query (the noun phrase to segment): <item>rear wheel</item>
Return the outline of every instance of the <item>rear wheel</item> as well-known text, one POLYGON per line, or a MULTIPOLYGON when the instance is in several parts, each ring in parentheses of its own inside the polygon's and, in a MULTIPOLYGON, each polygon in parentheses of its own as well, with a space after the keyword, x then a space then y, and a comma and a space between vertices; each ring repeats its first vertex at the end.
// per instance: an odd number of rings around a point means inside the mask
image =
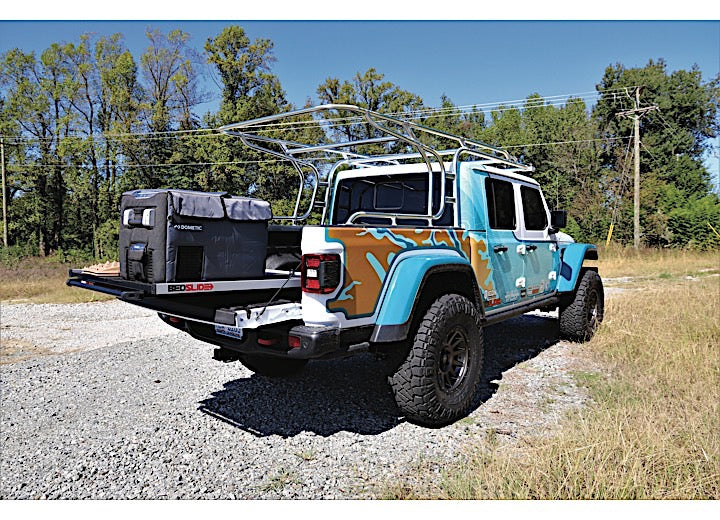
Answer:
POLYGON ((409 421, 426 426, 441 426, 450 423, 468 413, 481 375, 483 362, 483 336, 480 318, 474 305, 466 297, 456 294, 439 297, 429 308, 419 326, 407 358, 389 380, 394 392, 396 402, 409 421))
POLYGON ((292 375, 302 370, 307 363, 306 359, 291 359, 278 357, 257 355, 244 355, 240 360, 245 367, 259 375, 270 377, 284 377, 292 375))
POLYGON ((592 270, 586 270, 579 283, 572 302, 566 307, 560 309, 559 323, 561 336, 572 341, 581 342, 589 341, 604 318, 604 293, 602 281, 598 273, 592 270))

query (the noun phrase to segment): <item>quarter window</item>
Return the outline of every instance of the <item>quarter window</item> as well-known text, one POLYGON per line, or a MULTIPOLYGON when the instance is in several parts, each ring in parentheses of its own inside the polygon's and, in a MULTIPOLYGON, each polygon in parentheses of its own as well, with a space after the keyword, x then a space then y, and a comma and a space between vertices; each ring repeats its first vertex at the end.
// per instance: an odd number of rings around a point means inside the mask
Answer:
POLYGON ((515 208, 515 203, 513 187, 510 182, 494 179, 486 178, 485 183, 487 200, 489 224, 490 228, 494 229, 513 230, 516 228, 515 208))
POLYGON ((523 209, 525 228, 527 230, 544 230, 547 226, 547 215, 543 204, 541 195, 539 190, 521 185, 521 194, 523 209))

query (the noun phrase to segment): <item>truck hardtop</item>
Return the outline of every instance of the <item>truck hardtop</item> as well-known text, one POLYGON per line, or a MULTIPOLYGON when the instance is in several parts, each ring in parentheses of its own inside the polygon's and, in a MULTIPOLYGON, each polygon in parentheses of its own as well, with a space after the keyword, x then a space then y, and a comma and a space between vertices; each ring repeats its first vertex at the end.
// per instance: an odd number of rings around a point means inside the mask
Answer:
POLYGON ((558 310, 560 335, 573 341, 588 341, 604 317, 603 284, 593 261, 598 259, 596 246, 577 243, 559 230, 567 224, 565 211, 550 211, 530 165, 523 164, 505 150, 356 106, 332 104, 303 109, 220 127, 222 133, 237 137, 243 145, 287 163, 299 175, 298 191, 292 215, 274 217, 267 202, 249 197, 178 190, 137 190, 124 194, 121 202, 120 271, 108 274, 79 269, 71 270, 68 285, 110 294, 126 302, 157 311, 162 321, 214 346, 214 358, 222 362, 237 361, 264 377, 285 377, 302 369, 309 359, 337 358, 371 350, 396 360, 388 380, 398 406, 409 421, 428 426, 443 426, 468 413, 482 372, 484 356, 483 327, 534 310, 558 310), (267 129, 284 124, 317 124, 326 136, 340 115, 347 122, 364 126, 372 137, 325 140, 320 143, 301 143, 267 135, 267 129), (306 224, 313 215, 320 224, 306 224))

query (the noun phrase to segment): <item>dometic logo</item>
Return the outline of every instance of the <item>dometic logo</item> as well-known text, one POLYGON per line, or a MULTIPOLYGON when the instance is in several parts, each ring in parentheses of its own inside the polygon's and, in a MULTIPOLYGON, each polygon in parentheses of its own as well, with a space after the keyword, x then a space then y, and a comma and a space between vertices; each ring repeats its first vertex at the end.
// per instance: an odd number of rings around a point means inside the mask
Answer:
POLYGON ((184 292, 205 291, 209 291, 213 290, 214 286, 212 283, 191 283, 187 284, 172 284, 168 286, 168 292, 184 292))
POLYGON ((173 228, 177 230, 186 231, 203 231, 203 226, 201 225, 193 225, 177 224, 173 224, 173 228))

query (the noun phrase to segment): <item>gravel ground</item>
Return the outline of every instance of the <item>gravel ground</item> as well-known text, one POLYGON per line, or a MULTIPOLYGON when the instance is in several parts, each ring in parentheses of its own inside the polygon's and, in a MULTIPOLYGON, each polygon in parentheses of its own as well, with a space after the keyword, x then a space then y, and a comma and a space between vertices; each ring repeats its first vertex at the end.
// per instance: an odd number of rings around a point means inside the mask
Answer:
POLYGON ((238 363, 221 364, 211 359, 213 348, 167 326, 150 312, 118 302, 71 305, 15 305, 2 307, 2 342, 21 354, 6 356, 0 371, 1 404, 0 409, 0 498, 366 498, 378 493, 384 481, 405 478, 420 460, 455 462, 477 436, 494 430, 503 442, 521 446, 523 438, 552 433, 563 415, 586 400, 585 392, 574 384, 573 371, 594 369, 579 345, 557 341, 557 321, 537 312, 486 328, 487 355, 484 382, 479 391, 472 415, 442 429, 427 429, 407 423, 399 415, 382 373, 383 364, 368 353, 344 360, 311 362, 300 375, 279 381, 252 374, 238 363))
POLYGON ((114 300, 100 303, 64 304, 22 304, 0 305, 0 336, 2 340, 2 362, 13 362, 43 354, 65 353, 90 350, 116 345, 121 341, 148 339, 173 333, 175 329, 161 322, 155 312, 114 300))

